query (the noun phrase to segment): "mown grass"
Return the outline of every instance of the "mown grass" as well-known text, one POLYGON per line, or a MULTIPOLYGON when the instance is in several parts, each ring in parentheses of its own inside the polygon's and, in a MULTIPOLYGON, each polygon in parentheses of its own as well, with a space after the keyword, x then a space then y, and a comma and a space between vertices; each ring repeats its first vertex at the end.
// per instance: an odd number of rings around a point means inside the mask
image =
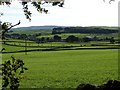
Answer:
POLYGON ((10 59, 11 54, 12 55, 16 57, 24 60, 25 64, 28 68, 29 70, 25 73, 24 78, 25 79, 21 82, 21 86, 19 87, 30 88, 50 88, 48 87, 55 88, 75 88, 81 83, 86 83, 97 84, 97 85, 102 83, 110 79, 117 79, 118 74, 117 70, 118 66, 118 50, 113 50, 111 49, 105 50, 101 49, 103 50, 74 50, 56 51, 49 51, 29 52, 28 55, 24 55, 24 53, 8 54, 3 54, 2 56, 3 62, 8 59, 10 59))

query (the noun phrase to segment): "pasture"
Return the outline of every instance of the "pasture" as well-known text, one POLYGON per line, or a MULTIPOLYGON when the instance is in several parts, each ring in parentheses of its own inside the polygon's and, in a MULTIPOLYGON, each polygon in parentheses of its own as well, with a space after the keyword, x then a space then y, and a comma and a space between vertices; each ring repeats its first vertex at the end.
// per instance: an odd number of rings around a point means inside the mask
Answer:
MULTIPOLYGON (((6 44, 2 44, 2 47, 6 49, 3 53, 2 56, 2 63, 6 60, 10 59, 11 56, 14 56, 15 58, 24 60, 25 64, 25 65, 28 69, 23 76, 23 80, 21 82, 20 87, 23 88, 76 88, 79 84, 84 83, 88 83, 98 85, 102 84, 107 81, 111 79, 118 79, 118 43, 112 44, 108 41, 100 41, 80 42, 69 43, 67 42, 49 42, 39 43, 39 44, 34 41, 25 40, 8 38, 6 44), (25 44, 27 48, 27 50, 32 50, 34 51, 28 52, 26 56, 25 54, 25 44), (57 48, 57 50, 50 50, 52 49, 56 48, 55 49, 57 48), (94 44, 98 44, 96 46, 92 45, 94 44), (44 50, 46 49, 51 49, 49 50, 44 50), (18 51, 22 51, 23 52, 18 52, 18 51)), ((73 35, 79 38, 82 38, 86 36, 90 36, 92 37, 96 36, 102 39, 106 38, 106 37, 110 38, 112 35, 117 41, 118 39, 117 33, 113 34, 90 34, 70 33, 66 33, 64 34, 57 34, 63 39, 64 39, 71 35, 73 35)), ((39 31, 39 30, 28 31, 30 32, 24 30, 20 31, 16 30, 16 31, 9 33, 11 34, 15 33, 31 35, 34 34, 41 33, 41 35, 36 37, 37 38, 47 37, 52 38, 55 36, 51 34, 53 32, 49 30, 47 32, 43 30, 39 31)))
POLYGON ((25 88, 75 88, 81 83, 88 83, 98 85, 103 83, 110 79, 117 79, 118 77, 118 50, 116 49, 103 49, 99 50, 72 50, 54 51, 45 51, 29 52, 27 56, 23 53, 22 53, 2 54, 2 60, 3 62, 6 60, 10 59, 11 55, 15 56, 15 58, 19 59, 19 58, 24 60, 25 64, 25 66, 27 66, 29 70, 24 74, 24 79, 22 80, 21 85, 20 87, 25 88))
MULTIPOLYGON (((7 33, 10 34, 17 34, 15 33, 19 34, 23 34, 30 35, 34 34, 41 33, 41 36, 36 37, 38 38, 42 38, 40 37, 48 38, 46 37, 53 38, 54 36, 54 35, 53 33, 52 35, 52 30, 15 30, 12 32, 7 33)), ((105 34, 88 34, 74 33, 64 33, 60 34, 54 34, 60 36, 63 40, 64 39, 71 35, 73 35, 79 38, 84 38, 82 37, 89 36, 93 37, 97 36, 99 38, 104 38, 108 37, 108 38, 112 36, 113 37, 116 39, 118 39, 118 34, 117 33, 105 34)))
POLYGON ((13 34, 17 33, 22 34, 27 34, 27 35, 31 34, 42 33, 43 35, 46 34, 44 35, 51 34, 53 32, 50 30, 14 30, 13 32, 9 32, 9 34, 13 34))

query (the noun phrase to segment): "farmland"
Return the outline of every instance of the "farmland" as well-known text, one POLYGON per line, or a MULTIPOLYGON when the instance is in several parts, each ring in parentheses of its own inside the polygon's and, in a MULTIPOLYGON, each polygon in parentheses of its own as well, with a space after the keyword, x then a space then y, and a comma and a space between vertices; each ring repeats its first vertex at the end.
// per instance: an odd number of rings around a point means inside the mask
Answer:
POLYGON ((2 47, 5 48, 2 55, 2 63, 6 60, 10 59, 11 56, 14 56, 15 58, 24 60, 26 68, 27 67, 28 67, 28 71, 26 71, 24 75, 24 79, 21 82, 20 87, 23 88, 76 88, 79 84, 84 83, 88 83, 92 84, 99 85, 111 79, 118 79, 118 48, 119 44, 116 42, 118 42, 118 38, 117 33, 105 34, 89 34, 71 33, 55 34, 59 36, 60 36, 62 40, 60 41, 55 41, 54 38, 55 35, 51 34, 50 30, 43 31, 45 30, 38 31, 40 30, 33 31, 35 30, 25 31, 26 30, 18 31, 16 30, 15 32, 11 32, 8 34, 16 34, 14 33, 21 34, 25 34, 27 35, 32 34, 36 34, 40 33, 40 35, 36 36, 33 40, 25 39, 27 40, 21 39, 11 38, 7 38, 7 40, 5 40, 5 43, 2 43, 2 47), (79 38, 80 40, 87 36, 93 37, 97 36, 98 40, 93 40, 86 42, 82 41, 72 42, 66 42, 65 39, 72 35, 74 35, 74 36, 79 38), (37 40, 42 40, 40 39, 44 37, 45 39, 49 37, 52 41, 47 40, 49 41, 44 40, 44 42, 37 43, 36 39, 37 40), (109 39, 112 37, 114 37, 115 41, 114 43, 111 43, 109 39), (27 55, 24 53, 27 52, 27 55), (108 39, 105 38, 107 37, 108 39))

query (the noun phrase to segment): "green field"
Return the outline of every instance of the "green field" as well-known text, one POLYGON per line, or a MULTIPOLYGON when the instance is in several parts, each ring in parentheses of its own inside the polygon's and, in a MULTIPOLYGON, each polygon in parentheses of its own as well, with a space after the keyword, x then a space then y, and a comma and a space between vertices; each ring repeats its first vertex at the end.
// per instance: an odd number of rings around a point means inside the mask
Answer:
POLYGON ((38 44, 34 42, 30 41, 27 41, 26 48, 25 50, 25 43, 24 40, 20 40, 16 41, 17 40, 13 40, 10 42, 6 42, 6 44, 2 44, 2 48, 4 48, 6 49, 2 52, 6 53, 15 52, 13 53, 18 52, 25 52, 26 49, 27 53, 28 52, 32 50, 33 51, 38 51, 38 50, 40 51, 48 49, 52 49, 56 50, 55 49, 59 50, 72 49, 76 50, 77 49, 82 49, 86 48, 84 49, 89 48, 89 49, 92 48, 90 49, 97 48, 105 48, 109 49, 114 48, 114 49, 119 47, 118 46, 117 44, 111 44, 108 42, 101 42, 93 41, 89 42, 75 43, 60 42, 49 42, 38 44), (102 46, 90 46, 93 44, 98 44, 102 46))
POLYGON ((20 34, 27 34, 27 35, 31 34, 42 33, 43 35, 46 34, 51 34, 52 31, 50 30, 14 30, 13 32, 9 32, 9 34, 19 33, 20 34))
POLYGON ((56 51, 47 51, 29 52, 27 56, 23 53, 4 54, 2 55, 3 61, 10 59, 11 54, 17 58, 23 59, 25 63, 29 70, 25 73, 24 78, 21 83, 21 86, 19 87, 30 88, 75 88, 81 83, 89 83, 97 85, 101 84, 105 82, 110 79, 117 79, 118 77, 118 69, 117 71, 118 65, 118 50, 106 49, 107 50, 100 49, 102 50, 74 50, 56 51))
MULTIPOLYGON (((107 81, 111 79, 113 80, 118 79, 118 45, 117 43, 113 44, 107 41, 100 41, 80 42, 69 43, 65 42, 46 42, 38 44, 33 41, 31 41, 27 40, 27 42, 26 46, 28 51, 27 55, 25 55, 25 40, 15 39, 11 39, 11 38, 7 40, 6 44, 2 44, 2 48, 6 48, 2 55, 2 63, 6 60, 10 59, 11 56, 14 56, 15 58, 24 60, 25 64, 25 65, 28 69, 29 70, 24 73, 24 78, 21 82, 20 87, 25 88, 76 88, 79 84, 84 83, 88 83, 98 85, 100 85, 107 81), (96 43, 96 46, 92 45, 96 43)), ((64 39, 71 35, 74 35, 80 38, 82 38, 86 36, 92 36, 92 37, 96 36, 100 38, 113 37, 117 40, 118 40, 118 38, 117 34, 91 34, 67 33, 65 34, 57 34, 63 39, 64 39)), ((30 35, 29 34, 41 33, 41 36, 36 37, 38 38, 45 37, 45 38, 49 37, 52 38, 55 36, 50 33, 53 31, 47 30, 49 31, 39 30, 24 31, 26 30, 19 31, 17 30, 9 34, 15 33, 24 34, 30 35)))
MULTIPOLYGON (((41 36, 36 37, 38 38, 45 37, 45 38, 50 37, 48 38, 52 38, 55 36, 52 34, 52 30, 15 30, 12 32, 7 33, 10 34, 17 34, 15 33, 19 34, 23 34, 30 35, 34 34, 41 33, 41 36)), ((99 38, 106 38, 106 37, 110 38, 111 36, 115 38, 116 39, 118 39, 118 34, 117 33, 105 34, 88 34, 74 33, 64 33, 62 34, 56 34, 54 35, 59 35, 59 36, 63 38, 61 39, 64 39, 71 35, 73 35, 77 37, 82 38, 86 36, 91 36, 92 37, 97 36, 99 38)))

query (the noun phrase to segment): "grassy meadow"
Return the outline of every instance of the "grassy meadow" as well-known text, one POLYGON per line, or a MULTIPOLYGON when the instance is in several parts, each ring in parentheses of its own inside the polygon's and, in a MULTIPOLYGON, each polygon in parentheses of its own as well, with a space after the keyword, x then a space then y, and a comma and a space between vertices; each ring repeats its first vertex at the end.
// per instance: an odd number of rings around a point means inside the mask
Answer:
POLYGON ((12 55, 16 57, 24 60, 25 64, 28 68, 29 70, 25 72, 24 78, 21 83, 21 86, 19 87, 26 88, 52 88, 75 88, 81 83, 89 83, 98 85, 110 79, 117 79, 118 76, 117 71, 118 66, 117 62, 118 56, 118 50, 107 49, 107 50, 102 49, 100 50, 74 50, 56 51, 47 51, 29 52, 27 56, 23 53, 5 54, 4 53, 2 57, 3 62, 8 59, 10 59, 11 54, 12 55))
POLYGON ((52 33, 52 31, 50 30, 14 30, 14 32, 8 32, 11 34, 19 33, 20 34, 25 34, 29 35, 38 33, 42 33, 43 35, 47 35, 52 33))
MULTIPOLYGON (((28 69, 23 76, 23 80, 21 82, 20 87, 23 88, 76 88, 79 84, 84 83, 88 83, 98 85, 102 84, 107 81, 111 79, 114 80, 114 79, 118 80, 118 48, 114 48, 112 49, 109 47, 118 47, 118 44, 110 44, 109 42, 103 41, 96 41, 84 42, 80 43, 80 42, 75 43, 59 42, 47 42, 39 44, 38 44, 33 41, 27 41, 27 50, 34 50, 30 52, 28 52, 26 56, 24 51, 25 47, 25 40, 13 39, 8 39, 6 43, 7 44, 2 44, 2 47, 6 49, 2 55, 2 62, 9 59, 13 56, 17 59, 21 59, 25 61, 25 65, 28 69), (51 50, 45 51, 41 50, 54 48, 59 47, 57 51, 51 50), (92 44, 99 44, 102 46, 92 46, 92 44), (63 49, 62 45, 63 46, 74 46, 72 47, 68 47, 63 49), (24 52, 17 52, 16 54, 16 51, 22 51, 24 52), (85 48, 86 49, 81 49, 81 48, 85 48), (71 49, 72 48, 76 48, 75 49, 71 49), (70 50, 68 50, 66 49, 70 49, 70 50), (95 49, 92 48, 97 48, 95 49)), ((62 39, 64 39, 70 35, 74 35, 80 38, 82 38, 85 36, 96 36, 102 38, 111 37, 112 35, 115 39, 119 39, 118 38, 117 34, 79 34, 71 33, 73 34, 66 33, 68 34, 59 34, 59 37, 60 35, 62 39)), ((11 32, 11 34, 14 33, 25 34, 29 35, 30 34, 41 33, 42 31, 42 35, 35 38, 48 37, 53 38, 54 35, 51 34, 51 31, 48 30, 47 32, 43 30, 41 31, 38 30, 34 31, 29 31, 29 32, 24 30, 20 31, 16 30, 15 32, 11 32)))

